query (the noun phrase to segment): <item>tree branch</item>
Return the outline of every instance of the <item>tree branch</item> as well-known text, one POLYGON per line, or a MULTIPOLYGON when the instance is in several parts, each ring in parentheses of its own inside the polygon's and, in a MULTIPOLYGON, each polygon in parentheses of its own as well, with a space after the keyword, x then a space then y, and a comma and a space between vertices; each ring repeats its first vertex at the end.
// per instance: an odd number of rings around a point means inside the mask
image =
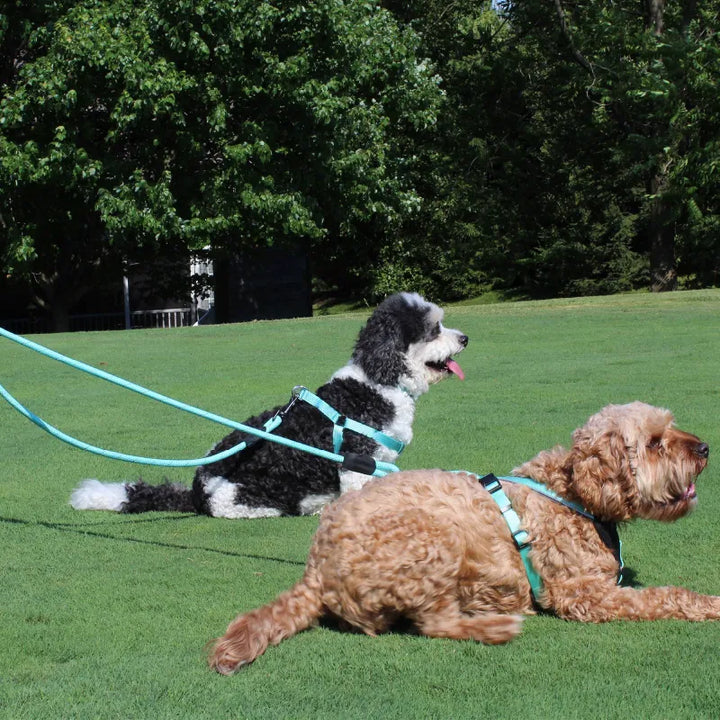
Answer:
POLYGON ((565 12, 562 4, 562 0, 554 0, 555 6, 559 21, 561 31, 569 46, 573 59, 582 67, 595 77, 593 66, 575 46, 574 42, 566 21, 565 12))

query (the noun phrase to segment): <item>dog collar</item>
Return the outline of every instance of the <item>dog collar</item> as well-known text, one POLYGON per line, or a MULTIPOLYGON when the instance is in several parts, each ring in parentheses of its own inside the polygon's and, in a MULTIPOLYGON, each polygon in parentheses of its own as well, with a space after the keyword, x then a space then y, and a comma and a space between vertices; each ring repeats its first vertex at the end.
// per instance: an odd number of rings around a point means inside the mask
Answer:
POLYGON ((622 544, 617 531, 616 523, 611 521, 602 522, 578 504, 563 498, 542 484, 529 478, 510 476, 503 476, 499 478, 492 474, 481 476, 474 473, 467 473, 478 480, 487 490, 498 506, 507 524, 514 542, 521 556, 535 602, 539 605, 543 589, 542 580, 533 565, 530 556, 531 547, 527 531, 522 528, 520 519, 502 488, 501 481, 523 485, 555 502, 563 505, 592 521, 601 540, 613 553, 619 565, 618 584, 621 584, 624 565, 622 557, 622 544))

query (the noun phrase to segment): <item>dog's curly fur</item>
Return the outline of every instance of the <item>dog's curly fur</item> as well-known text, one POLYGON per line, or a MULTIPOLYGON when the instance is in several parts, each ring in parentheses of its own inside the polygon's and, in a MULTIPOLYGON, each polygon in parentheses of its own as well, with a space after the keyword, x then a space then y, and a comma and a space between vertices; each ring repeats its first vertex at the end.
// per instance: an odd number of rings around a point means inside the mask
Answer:
MULTIPOLYGON (((138 513, 154 510, 196 512, 224 518, 249 518, 313 514, 345 490, 361 487, 371 476, 343 468, 335 462, 234 430, 214 446, 209 454, 223 452, 249 440, 247 449, 226 459, 198 468, 191 488, 179 483, 149 484, 141 481, 125 483, 103 483, 94 479, 85 480, 73 493, 70 502, 74 508, 138 513)), ((414 292, 391 295, 378 306, 360 332, 350 361, 317 390, 317 395, 342 415, 370 426, 406 444, 411 440, 416 399, 432 385, 454 373, 463 378, 462 370, 452 357, 464 349, 469 339, 461 331, 443 327, 443 310, 414 292)), ((333 424, 318 409, 299 401, 288 410, 275 434, 327 451, 333 451, 333 424)), ((394 462, 398 453, 348 428, 343 436, 340 452, 367 455, 385 462, 394 462)), ((260 428, 282 408, 277 407, 244 421, 247 426, 260 428)))
MULTIPOLYGON (((314 624, 322 615, 334 616, 372 636, 385 631, 400 619, 411 621, 419 632, 428 636, 476 640, 488 644, 507 642, 520 632, 522 615, 534 612, 530 585, 518 550, 495 502, 474 475, 433 470, 420 470, 391 474, 342 497, 324 510, 302 580, 268 605, 237 617, 214 645, 209 660, 211 667, 226 675, 253 661, 268 647, 314 624)), ((547 450, 514 470, 513 475, 534 478, 566 499, 582 505, 599 520, 620 522, 642 517, 670 522, 688 513, 697 503, 694 480, 707 464, 708 446, 693 435, 677 429, 669 411, 637 402, 608 406, 573 433, 573 447, 547 450)), ((592 520, 520 484, 504 482, 503 486, 531 539, 531 560, 544 585, 540 607, 566 619, 599 623, 615 619, 649 620, 665 618, 699 620, 720 618, 720 597, 704 596, 679 587, 630 588, 617 585, 618 559, 600 536, 592 520)))

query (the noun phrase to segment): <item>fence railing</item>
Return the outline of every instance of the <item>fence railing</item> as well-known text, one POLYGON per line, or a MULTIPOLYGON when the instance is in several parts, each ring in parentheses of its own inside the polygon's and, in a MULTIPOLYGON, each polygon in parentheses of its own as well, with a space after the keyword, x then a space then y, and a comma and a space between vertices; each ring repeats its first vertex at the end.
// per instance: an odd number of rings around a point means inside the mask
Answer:
POLYGON ((173 309, 138 311, 131 312, 131 319, 132 327, 145 328, 149 327, 156 328, 165 328, 184 327, 192 325, 194 321, 193 316, 192 308, 175 308, 173 309))
MULTIPOLYGON (((195 321, 193 309, 188 307, 156 310, 148 310, 134 311, 130 313, 131 329, 145 328, 165 328, 186 327, 192 325, 195 321)), ((92 313, 71 315, 69 319, 69 331, 86 331, 119 330, 125 329, 126 325, 124 312, 118 313, 92 313)), ((22 334, 51 332, 53 328, 48 320, 41 318, 17 318, 0 321, 1 325, 13 333, 22 334)))

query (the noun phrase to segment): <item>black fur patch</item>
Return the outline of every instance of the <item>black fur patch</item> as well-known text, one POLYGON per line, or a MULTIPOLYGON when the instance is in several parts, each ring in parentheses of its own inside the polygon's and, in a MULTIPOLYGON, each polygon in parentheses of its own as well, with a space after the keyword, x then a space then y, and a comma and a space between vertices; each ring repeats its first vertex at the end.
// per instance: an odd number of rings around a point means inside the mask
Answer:
MULTIPOLYGON (((339 466, 334 462, 269 441, 260 440, 241 452, 217 463, 197 468, 193 485, 193 498, 198 512, 209 513, 208 498, 204 490, 205 482, 216 475, 239 484, 238 502, 253 507, 276 507, 285 515, 300 515, 300 503, 309 495, 318 495, 339 492, 339 466)), ((378 429, 393 419, 394 408, 369 386, 352 379, 336 379, 318 389, 316 394, 341 413, 378 429)), ((297 402, 290 410, 274 433, 333 453, 333 425, 319 410, 303 402, 297 402)), ((364 436, 345 429, 341 451, 373 455, 378 444, 364 436)), ((212 449, 211 453, 221 452, 251 437, 238 431, 233 431, 212 449)), ((244 422, 251 427, 259 427, 277 412, 277 408, 244 422)))
POLYGON ((359 334, 352 357, 353 361, 363 369, 370 380, 378 384, 392 386, 397 385, 400 377, 408 371, 405 361, 405 355, 410 345, 423 339, 428 329, 425 320, 429 307, 411 305, 403 295, 393 295, 380 304, 359 334))
POLYGON ((142 481, 126 484, 127 500, 122 506, 120 511, 124 513, 138 513, 158 510, 163 511, 196 512, 191 490, 187 487, 167 481, 159 485, 150 485, 142 481))

